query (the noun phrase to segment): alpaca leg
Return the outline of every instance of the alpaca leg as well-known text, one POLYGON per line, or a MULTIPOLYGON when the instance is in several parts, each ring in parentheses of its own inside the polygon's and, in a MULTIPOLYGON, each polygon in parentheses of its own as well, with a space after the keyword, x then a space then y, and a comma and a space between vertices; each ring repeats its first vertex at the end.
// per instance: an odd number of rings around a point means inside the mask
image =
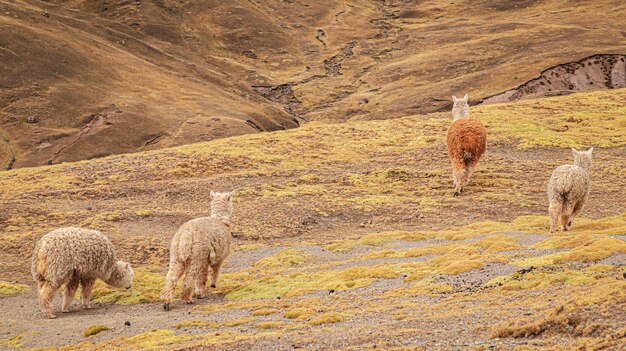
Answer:
POLYGON ((195 279, 195 277, 197 273, 196 272, 192 272, 188 270, 184 277, 182 289, 181 298, 184 301, 189 304, 193 304, 192 292, 193 294, 193 283, 195 279))
POLYGON ((474 171, 474 167, 472 166, 468 166, 465 175, 465 179, 464 184, 467 184, 469 181, 474 171))
POLYGON ((208 262, 204 262, 201 267, 200 271, 196 278, 195 283, 195 297, 199 299, 204 299, 206 296, 205 297, 207 278, 208 280, 208 274, 209 266, 208 262))
POLYGON ((47 281, 40 284, 41 286, 39 290, 39 301, 42 311, 46 314, 48 318, 56 318, 56 315, 53 314, 52 308, 52 304, 55 292, 58 288, 58 286, 51 283, 47 281))
POLYGON ((90 309, 91 307, 90 302, 93 290, 93 289, 96 279, 92 279, 90 278, 81 281, 81 285, 82 293, 81 291, 82 304, 85 309, 90 309))
POLYGON ((459 169, 461 170, 456 170, 454 171, 456 175, 455 176, 456 181, 455 188, 454 196, 456 197, 459 196, 463 189, 464 184, 464 180, 465 170, 463 169, 459 169))
POLYGON ((568 228, 571 227, 573 220, 582 210, 585 202, 585 200, 582 200, 577 202, 573 209, 573 211, 567 224, 568 228))
POLYGON ((561 221, 562 229, 563 231, 567 231, 570 227, 573 216, 572 217, 575 207, 576 203, 575 203, 570 200, 570 201, 565 203, 562 209, 561 221))
POLYGON ((171 302, 174 296, 176 286, 178 281, 184 272, 185 270, 183 263, 171 263, 170 268, 167 274, 166 279, 166 285, 162 293, 162 297, 164 302, 164 309, 169 311, 171 302))
POLYGON ((452 172, 453 186, 451 187, 456 188, 457 180, 457 175, 454 169, 452 172))
POLYGON ((62 305, 62 312, 64 313, 69 312, 69 307, 71 304, 75 296, 75 294, 79 284, 79 280, 77 276, 72 276, 66 285, 62 305))
POLYGON ((216 284, 219 278, 221 267, 223 262, 220 262, 213 265, 211 265, 211 287, 214 288, 216 287, 216 284))
POLYGON ((550 227, 550 232, 553 233, 556 229, 558 223, 558 219, 562 212, 562 203, 559 201, 551 201, 549 205, 550 227))

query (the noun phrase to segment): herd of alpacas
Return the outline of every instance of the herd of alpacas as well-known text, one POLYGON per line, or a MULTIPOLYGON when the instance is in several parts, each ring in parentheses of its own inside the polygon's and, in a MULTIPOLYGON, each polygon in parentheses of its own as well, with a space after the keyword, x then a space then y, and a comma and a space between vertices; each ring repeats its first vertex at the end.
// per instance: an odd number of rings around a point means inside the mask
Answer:
MULTIPOLYGON (((130 289, 133 281, 133 269, 129 263, 117 260, 113 245, 109 239, 99 231, 80 228, 61 228, 44 235, 37 243, 33 252, 31 269, 32 275, 37 284, 40 307, 48 318, 55 318, 53 311, 53 298, 57 290, 65 285, 61 311, 66 313, 80 284, 83 308, 88 309, 95 280, 100 279, 112 287, 130 289)), ((230 230, 234 192, 220 193, 211 191, 211 212, 209 217, 196 218, 184 223, 174 235, 170 248, 170 259, 165 288, 161 294, 164 309, 169 311, 177 283, 184 274, 181 298, 185 303, 193 303, 193 297, 204 298, 209 271, 211 287, 215 289, 223 262, 230 254, 232 235, 230 230)), ((567 231, 572 224, 572 220, 581 212, 589 191, 591 161, 593 148, 585 152, 573 149, 574 165, 563 165, 555 169, 549 181, 547 191, 549 203, 550 232, 554 232, 560 219, 562 231, 567 231)), ((447 133, 447 147, 453 175, 454 196, 459 196, 469 180, 486 148, 487 133, 485 128, 478 120, 470 118, 467 93, 461 100, 453 96, 453 122, 447 133)))

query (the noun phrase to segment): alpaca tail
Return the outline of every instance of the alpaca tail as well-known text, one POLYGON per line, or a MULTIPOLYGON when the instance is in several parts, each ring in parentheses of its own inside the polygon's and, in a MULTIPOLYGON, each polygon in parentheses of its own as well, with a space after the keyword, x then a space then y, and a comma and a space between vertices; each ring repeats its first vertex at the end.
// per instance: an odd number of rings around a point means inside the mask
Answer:
POLYGON ((468 151, 464 151, 463 156, 463 160, 466 166, 467 166, 472 163, 473 159, 473 155, 472 153, 468 151))

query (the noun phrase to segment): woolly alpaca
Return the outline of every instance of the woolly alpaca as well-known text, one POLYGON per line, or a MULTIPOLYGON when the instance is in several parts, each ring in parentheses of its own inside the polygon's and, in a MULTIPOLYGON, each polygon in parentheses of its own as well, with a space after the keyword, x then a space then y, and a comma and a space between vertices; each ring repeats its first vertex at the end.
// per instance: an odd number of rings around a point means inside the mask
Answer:
POLYGON ((193 303, 192 292, 195 284, 195 297, 201 299, 205 297, 206 285, 209 268, 211 268, 211 287, 215 288, 223 262, 229 256, 232 239, 230 228, 233 205, 232 201, 235 191, 228 193, 216 193, 211 190, 211 216, 193 219, 182 225, 175 234, 171 242, 169 270, 166 277, 166 285, 162 293, 162 297, 164 301, 164 309, 169 311, 171 301, 174 295, 176 285, 181 276, 185 274, 183 282, 182 300, 188 303, 193 303))
POLYGON ((447 143, 448 155, 452 165, 453 171, 453 186, 455 189, 454 196, 459 196, 465 185, 469 180, 486 148, 486 141, 487 137, 485 128, 477 119, 470 119, 468 100, 468 94, 466 94, 462 100, 452 96, 454 104, 452 110, 453 118, 453 122, 448 131, 447 136, 447 143))
POLYGON ((69 228, 61 228, 44 235, 37 243, 34 250, 31 263, 31 273, 38 286, 39 303, 42 310, 49 318, 55 318, 52 309, 52 303, 55 292, 65 283, 65 291, 62 306, 62 312, 67 312, 72 301, 79 284, 82 288, 82 303, 85 309, 90 308, 90 300, 94 283, 98 277, 113 287, 130 289, 134 273, 129 263, 117 260, 113 245, 109 239, 99 231, 71 227, 69 228))
POLYGON ((550 233, 555 231, 560 217, 563 231, 566 231, 571 227, 573 219, 580 213, 587 199, 589 191, 591 165, 593 148, 586 151, 578 151, 572 148, 574 159, 574 165, 562 165, 556 168, 552 174, 548 184, 547 192, 549 204, 550 226, 550 233))

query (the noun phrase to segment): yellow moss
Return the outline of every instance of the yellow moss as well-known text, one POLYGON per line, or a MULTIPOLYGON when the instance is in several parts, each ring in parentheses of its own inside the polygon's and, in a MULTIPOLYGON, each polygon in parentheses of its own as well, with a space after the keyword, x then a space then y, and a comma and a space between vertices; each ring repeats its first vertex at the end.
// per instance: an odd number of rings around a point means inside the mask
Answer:
POLYGON ((571 251, 562 252, 524 259, 511 262, 511 264, 522 266, 541 266, 572 262, 594 262, 611 256, 617 253, 626 253, 626 243, 622 240, 611 238, 593 238, 586 236, 579 238, 574 237, 568 238, 556 238, 552 240, 549 239, 538 244, 547 247, 559 246, 568 247, 573 247, 571 251))
POLYGON ((410 274, 404 279, 405 282, 409 282, 419 280, 424 278, 431 274, 431 271, 429 270, 424 270, 422 271, 417 271, 410 274))
POLYGON ((0 339, 0 346, 2 346, 8 349, 17 349, 21 348, 25 346, 25 344, 23 340, 26 334, 20 334, 4 339, 0 339))
POLYGON ((189 327, 208 327, 215 324, 207 321, 198 320, 194 320, 192 321, 183 321, 179 323, 176 325, 176 329, 179 329, 189 327))
POLYGON ((368 254, 364 256, 364 259, 368 259, 389 258, 399 258, 406 257, 406 251, 400 250, 382 250, 380 251, 375 251, 368 254))
POLYGON ((266 322, 263 322, 256 324, 256 327, 260 329, 275 329, 280 328, 284 326, 284 323, 275 321, 270 321, 266 322))
POLYGON ((379 246, 385 243, 397 240, 412 241, 426 240, 428 237, 420 233, 404 231, 386 231, 388 232, 375 233, 369 234, 364 236, 357 241, 358 244, 377 246, 379 246))
POLYGON ((516 250, 522 248, 522 247, 518 242, 521 238, 502 234, 499 235, 494 235, 485 237, 480 239, 472 244, 471 246, 480 248, 484 249, 486 253, 498 252, 510 250, 516 250))
POLYGON ((93 290, 93 300, 101 302, 110 302, 118 304, 128 304, 147 303, 160 301, 160 291, 164 288, 165 280, 165 276, 157 273, 147 268, 138 267, 134 269, 134 276, 132 288, 128 290, 122 289, 116 289, 109 286, 105 283, 99 280, 96 283, 93 290))
POLYGON ((384 267, 354 267, 341 271, 322 271, 310 273, 297 272, 285 275, 277 275, 238 284, 232 291, 227 292, 226 298, 230 300, 247 299, 260 299, 282 297, 290 297, 304 294, 319 290, 331 289, 338 290, 344 290, 358 288, 369 285, 376 279, 390 279, 398 277, 398 273, 384 267))
POLYGON ((337 252, 348 252, 352 250, 356 245, 356 242, 350 241, 337 241, 325 246, 325 249, 330 251, 337 252))
POLYGON ((134 213, 138 216, 143 217, 147 217, 151 215, 152 215, 153 212, 150 210, 138 210, 134 213))
MULTIPOLYGON (((540 335, 546 332, 566 334, 570 333, 576 336, 584 335, 602 327, 595 323, 595 317, 602 314, 610 316, 612 310, 615 318, 621 316, 623 304, 626 300, 626 282, 608 278, 598 279, 592 286, 577 290, 555 308, 550 309, 542 313, 534 314, 530 317, 521 319, 517 317, 512 320, 500 323, 493 328, 493 337, 531 337, 540 335)), ((603 338, 606 340, 611 338, 603 338)))
POLYGON ((0 295, 8 295, 21 293, 26 291, 30 288, 26 285, 12 283, 0 281, 0 295))
POLYGON ((445 244, 441 245, 430 245, 422 247, 410 249, 405 253, 405 257, 419 257, 425 255, 440 255, 450 251, 458 245, 452 244, 445 244))
POLYGON ((470 271, 476 269, 481 268, 485 265, 483 263, 477 260, 462 260, 464 261, 453 262, 445 266, 438 269, 438 272, 442 274, 448 274, 453 275, 461 273, 470 271))
POLYGON ((278 313, 278 311, 277 309, 269 308, 261 308, 263 309, 258 309, 253 311, 252 314, 252 316, 264 316, 273 314, 278 313))
POLYGON ((599 276, 596 276, 599 272, 589 271, 580 271, 568 269, 547 270, 543 269, 536 269, 526 273, 517 272, 506 276, 502 276, 492 279, 485 284, 503 290, 519 290, 545 288, 549 286, 561 284, 576 285, 580 285, 593 283, 599 276))
POLYGON ((612 238, 603 238, 595 240, 590 244, 579 246, 568 252, 563 253, 562 255, 555 258, 555 263, 574 262, 572 261, 583 262, 594 262, 611 256, 617 253, 626 253, 626 244, 623 240, 612 238))
POLYGON ((153 349, 169 345, 176 345, 194 338, 190 335, 182 334, 178 335, 170 330, 159 330, 155 329, 147 332, 142 333, 132 337, 126 338, 122 338, 119 340, 114 340, 109 343, 105 342, 102 343, 103 346, 113 344, 129 345, 141 349, 153 349))
POLYGON ((306 319, 312 317, 316 313, 312 310, 307 308, 296 308, 285 312, 284 317, 290 319, 306 319))
POLYGON ((94 325, 88 328, 83 331, 83 335, 85 338, 91 336, 95 335, 101 332, 108 330, 110 330, 110 327, 103 325, 94 325))
POLYGON ((250 323, 256 321, 256 318, 252 317, 242 317, 244 318, 240 318, 226 321, 221 323, 221 325, 229 327, 232 327, 250 323))
POLYGON ((310 255, 306 254, 301 250, 293 249, 286 249, 279 252, 272 256, 266 257, 253 264, 254 267, 259 268, 266 268, 285 267, 296 266, 301 265, 310 259, 310 255))
POLYGON ((309 324, 314 325, 319 325, 340 322, 344 320, 348 317, 348 315, 339 313, 332 312, 328 312, 321 315, 315 318, 308 322, 309 324))

